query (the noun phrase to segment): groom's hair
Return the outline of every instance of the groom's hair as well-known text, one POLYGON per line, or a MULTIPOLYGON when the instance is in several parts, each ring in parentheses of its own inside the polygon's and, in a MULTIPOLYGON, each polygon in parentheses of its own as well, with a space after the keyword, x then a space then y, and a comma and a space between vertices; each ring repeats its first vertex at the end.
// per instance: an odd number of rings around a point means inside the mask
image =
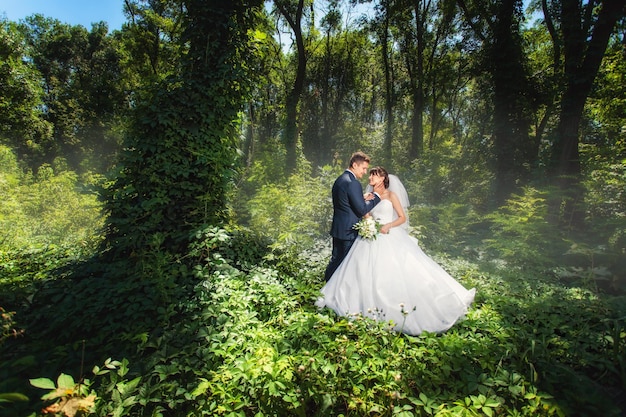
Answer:
POLYGON ((365 162, 370 163, 370 159, 369 156, 364 153, 360 151, 359 151, 352 154, 349 164, 349 167, 352 167, 354 164, 359 163, 365 162))
POLYGON ((379 166, 378 166, 371 169, 370 169, 369 173, 372 174, 382 177, 383 177, 383 183, 386 190, 389 186, 389 177, 388 173, 383 167, 379 166))

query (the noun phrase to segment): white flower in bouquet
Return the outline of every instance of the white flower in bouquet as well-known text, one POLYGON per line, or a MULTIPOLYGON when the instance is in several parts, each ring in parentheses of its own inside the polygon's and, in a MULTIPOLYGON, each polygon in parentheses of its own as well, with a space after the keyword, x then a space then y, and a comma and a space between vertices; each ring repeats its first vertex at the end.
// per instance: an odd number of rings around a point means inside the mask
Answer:
POLYGON ((380 230, 381 225, 375 221, 372 217, 366 217, 357 222, 353 227, 363 239, 372 240, 376 238, 380 230))

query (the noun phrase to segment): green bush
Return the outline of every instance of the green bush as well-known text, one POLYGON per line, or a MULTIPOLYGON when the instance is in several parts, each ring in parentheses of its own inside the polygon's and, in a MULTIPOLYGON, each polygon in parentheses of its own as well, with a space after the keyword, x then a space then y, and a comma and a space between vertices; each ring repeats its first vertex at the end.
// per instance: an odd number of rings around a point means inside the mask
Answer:
POLYGON ((0 145, 0 193, 3 197, 0 201, 0 298, 4 303, 4 307, 14 308, 30 299, 37 282, 50 278, 50 272, 86 258, 93 254, 101 240, 100 234, 103 223, 100 205, 94 192, 86 191, 90 187, 81 183, 75 173, 64 170, 62 160, 56 161, 55 166, 42 165, 35 176, 21 170, 13 153, 6 147, 0 145))
POLYGON ((13 154, 5 147, 0 146, 0 193, 4 196, 0 201, 0 251, 20 251, 30 248, 40 248, 48 245, 85 247, 94 248, 100 240, 100 233, 103 223, 100 204, 95 193, 84 191, 75 172, 63 170, 63 161, 56 161, 57 168, 47 165, 41 166, 34 177, 24 173, 20 170, 13 154))
POLYGON ((484 240, 486 247, 495 252, 498 256, 509 264, 519 267, 541 265, 546 266, 554 266, 559 256, 565 252, 566 248, 564 237, 556 226, 548 222, 548 193, 531 187, 525 187, 522 194, 515 194, 501 207, 496 211, 488 215, 487 219, 491 222, 490 237, 484 240))
POLYGON ((332 185, 338 173, 330 167, 324 167, 319 177, 313 178, 305 174, 306 169, 291 176, 283 183, 270 183, 263 185, 249 202, 250 228, 259 233, 263 233, 270 237, 278 250, 300 253, 313 246, 314 242, 322 237, 329 239, 328 234, 332 217, 332 208, 331 191, 332 185))
MULTIPOLYGON (((89 268, 94 278, 53 281, 37 294, 24 321, 44 324, 27 328, 24 340, 9 340, 3 354, 0 375, 13 375, 0 385, 0 391, 26 391, 5 385, 19 375, 37 375, 51 380, 80 366, 80 335, 85 338, 86 364, 99 363, 112 351, 129 358, 124 365, 113 364, 108 378, 94 378, 89 388, 95 392, 95 415, 105 416, 118 410, 123 415, 291 416, 384 415, 473 415, 560 416, 583 410, 585 415, 620 415, 607 389, 624 385, 626 341, 623 301, 612 306, 589 290, 566 287, 529 269, 525 272, 448 258, 436 260, 465 286, 478 288, 477 298, 464 320, 442 335, 425 333, 415 338, 390 331, 388 325, 357 316, 347 319, 313 306, 323 282, 310 264, 293 257, 295 275, 275 266, 263 243, 248 231, 211 228, 198 232, 187 256, 176 258, 158 252, 158 244, 146 251, 133 270, 128 263, 89 268)), ((27 391, 31 399, 41 396, 27 391)))
POLYGON ((411 207, 410 212, 411 226, 415 235, 424 247, 453 254, 468 254, 480 251, 481 244, 480 240, 486 228, 484 220, 469 204, 449 203, 435 206, 426 205, 411 207))

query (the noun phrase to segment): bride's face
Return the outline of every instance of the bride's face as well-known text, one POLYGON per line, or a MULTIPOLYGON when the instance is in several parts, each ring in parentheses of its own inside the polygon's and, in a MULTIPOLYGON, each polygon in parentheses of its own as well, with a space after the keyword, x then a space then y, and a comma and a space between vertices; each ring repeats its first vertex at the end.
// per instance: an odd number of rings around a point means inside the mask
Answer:
POLYGON ((375 174, 376 173, 373 173, 369 175, 369 185, 372 185, 370 186, 375 187, 383 182, 383 177, 380 176, 375 174))

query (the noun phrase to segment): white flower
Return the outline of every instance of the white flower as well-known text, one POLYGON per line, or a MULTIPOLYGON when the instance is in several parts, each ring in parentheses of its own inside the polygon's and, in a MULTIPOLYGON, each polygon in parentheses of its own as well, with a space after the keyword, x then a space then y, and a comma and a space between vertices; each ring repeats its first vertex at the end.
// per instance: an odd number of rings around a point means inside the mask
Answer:
POLYGON ((365 217, 353 226, 353 229, 357 230, 359 235, 363 238, 369 240, 377 239, 376 238, 380 230, 381 225, 375 221, 372 217, 365 217))

